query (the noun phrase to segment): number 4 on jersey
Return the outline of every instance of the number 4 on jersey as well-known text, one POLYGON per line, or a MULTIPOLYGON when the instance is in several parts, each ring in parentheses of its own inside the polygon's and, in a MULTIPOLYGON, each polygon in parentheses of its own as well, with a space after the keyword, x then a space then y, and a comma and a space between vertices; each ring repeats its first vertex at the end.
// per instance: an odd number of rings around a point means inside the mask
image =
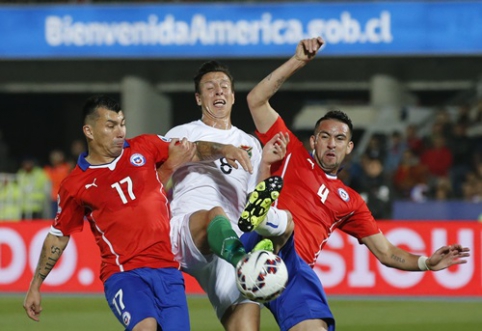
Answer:
POLYGON ((320 198, 321 202, 324 204, 327 198, 330 191, 326 188, 325 184, 322 184, 319 189, 317 193, 320 198))

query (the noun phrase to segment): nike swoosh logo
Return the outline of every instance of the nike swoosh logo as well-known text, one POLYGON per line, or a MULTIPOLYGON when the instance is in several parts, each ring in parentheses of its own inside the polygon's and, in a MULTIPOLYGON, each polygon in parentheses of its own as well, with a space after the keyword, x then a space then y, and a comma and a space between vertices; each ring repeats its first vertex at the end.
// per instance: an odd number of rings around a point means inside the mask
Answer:
POLYGON ((276 229, 280 226, 269 222, 267 222, 266 225, 271 227, 275 229, 276 229))
POLYGON ((260 251, 260 253, 257 258, 255 262, 255 265, 257 265, 258 261, 261 257, 261 256, 265 254, 267 255, 269 254, 265 251, 260 251))

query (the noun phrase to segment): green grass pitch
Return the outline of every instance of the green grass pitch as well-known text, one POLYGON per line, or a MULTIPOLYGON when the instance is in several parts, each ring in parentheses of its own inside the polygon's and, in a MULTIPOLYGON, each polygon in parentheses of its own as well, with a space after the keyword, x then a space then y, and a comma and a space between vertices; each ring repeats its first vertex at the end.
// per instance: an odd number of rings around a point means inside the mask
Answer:
MULTIPOLYGON (((448 299, 426 300, 408 300, 366 299, 360 298, 353 300, 343 298, 331 297, 330 304, 337 321, 337 331, 380 331, 384 330, 397 331, 450 331, 454 330, 469 331, 482 331, 482 300, 452 300, 448 299)), ((110 311, 103 296, 75 296, 43 295, 43 312, 39 323, 29 320, 22 307, 23 296, 0 294, 0 331, 78 331, 82 330, 119 331, 124 329, 110 311)), ((207 299, 203 296, 190 296, 188 300, 190 309, 192 331, 222 331, 220 324, 217 320, 207 299)), ((274 320, 267 309, 262 309, 262 317, 261 330, 266 331, 279 330, 274 320)))

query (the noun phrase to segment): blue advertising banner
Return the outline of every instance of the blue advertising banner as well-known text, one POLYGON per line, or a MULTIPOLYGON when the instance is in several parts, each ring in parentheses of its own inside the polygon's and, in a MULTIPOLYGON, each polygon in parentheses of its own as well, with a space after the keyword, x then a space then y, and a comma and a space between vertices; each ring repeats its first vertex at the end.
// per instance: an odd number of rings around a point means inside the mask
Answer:
POLYGON ((9 6, 0 7, 0 58, 6 59, 37 58, 180 58, 221 57, 284 57, 292 54, 295 46, 301 39, 321 35, 326 41, 324 54, 328 56, 455 55, 482 54, 482 1, 458 1, 454 2, 377 2, 355 3, 268 3, 246 4, 235 3, 159 5, 85 5, 9 6))

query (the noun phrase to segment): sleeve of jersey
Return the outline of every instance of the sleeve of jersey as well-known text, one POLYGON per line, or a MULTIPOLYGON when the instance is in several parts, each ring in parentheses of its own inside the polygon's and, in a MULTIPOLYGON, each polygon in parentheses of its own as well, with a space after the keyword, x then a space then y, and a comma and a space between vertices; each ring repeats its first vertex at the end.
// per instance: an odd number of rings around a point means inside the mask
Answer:
POLYGON ((290 138, 290 142, 287 147, 287 154, 288 154, 295 149, 303 146, 303 143, 289 130, 281 116, 278 116, 278 118, 266 133, 261 133, 256 130, 255 132, 261 142, 263 146, 276 134, 281 132, 288 133, 290 138))
POLYGON ((58 208, 56 216, 54 220, 51 228, 50 233, 57 236, 67 236, 73 233, 82 231, 84 223, 84 208, 62 185, 59 190, 58 208))
POLYGON ((340 227, 341 230, 355 237, 360 241, 362 238, 379 233, 380 230, 376 222, 366 204, 360 196, 353 191, 354 194, 351 194, 352 198, 357 206, 353 215, 345 222, 340 227))
POLYGON ((264 145, 276 134, 280 132, 289 132, 290 134, 290 139, 292 135, 292 134, 290 130, 287 127, 284 121, 281 117, 282 116, 278 116, 278 118, 269 129, 266 133, 261 133, 257 130, 255 130, 255 132, 258 137, 263 145, 264 145))
POLYGON ((167 160, 169 156, 169 147, 170 139, 161 135, 142 135, 136 138, 135 137, 136 142, 142 144, 144 149, 150 152, 154 159, 156 164, 160 164, 167 160))
POLYGON ((188 134, 183 126, 176 126, 168 131, 165 136, 170 139, 176 138, 180 139, 184 138, 188 138, 189 135, 188 134))

